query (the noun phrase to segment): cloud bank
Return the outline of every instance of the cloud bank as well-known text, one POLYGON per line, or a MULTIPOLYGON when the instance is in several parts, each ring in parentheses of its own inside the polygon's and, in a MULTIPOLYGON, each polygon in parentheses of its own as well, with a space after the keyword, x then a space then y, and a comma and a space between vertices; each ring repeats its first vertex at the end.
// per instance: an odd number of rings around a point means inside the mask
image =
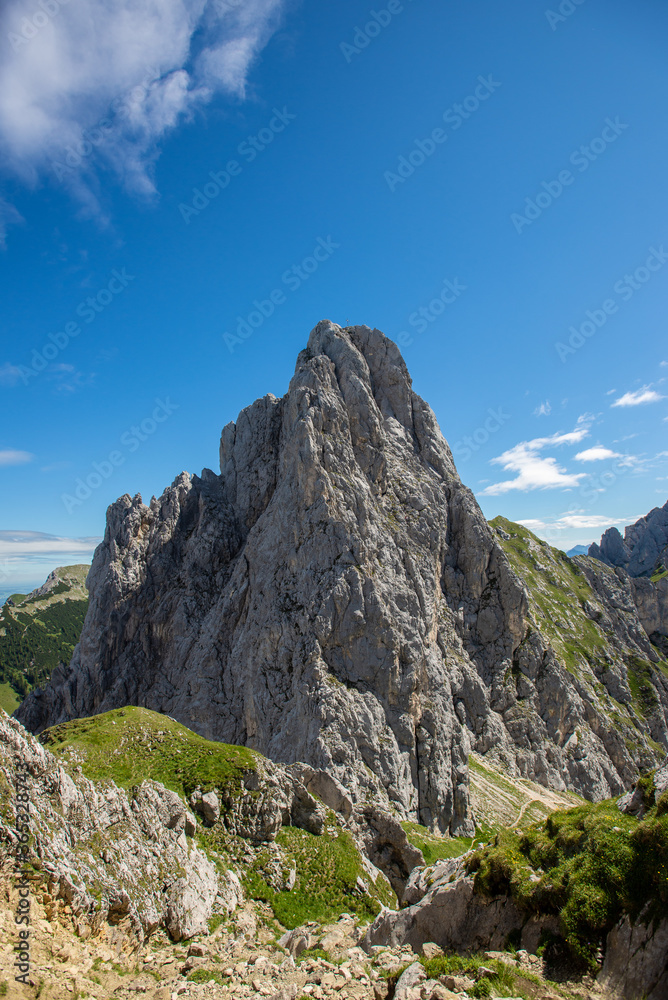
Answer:
MULTIPOLYGON (((0 139, 4 172, 33 187, 46 178, 66 184, 92 212, 100 212, 98 171, 111 169, 131 192, 146 196, 154 194, 153 170, 163 136, 219 92, 241 99, 246 94, 249 69, 279 25, 287 0, 97 0, 6 0, 0 11, 0 139)), ((0 242, 6 225, 20 220, 15 208, 0 199, 0 242)))

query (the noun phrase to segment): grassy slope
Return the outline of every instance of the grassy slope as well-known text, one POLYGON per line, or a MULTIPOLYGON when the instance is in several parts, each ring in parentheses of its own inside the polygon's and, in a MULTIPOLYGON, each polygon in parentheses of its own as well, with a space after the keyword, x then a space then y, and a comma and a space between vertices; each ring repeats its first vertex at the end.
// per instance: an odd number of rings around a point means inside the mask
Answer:
POLYGON ((5 604, 0 609, 0 706, 11 714, 28 692, 45 681, 60 661, 68 664, 80 635, 88 605, 88 596, 85 586, 86 575, 90 567, 86 565, 76 565, 57 569, 58 579, 48 594, 11 595, 15 608, 5 604))
MULTIPOLYGON (((256 769, 261 756, 246 748, 208 741, 170 718, 140 707, 125 707, 88 719, 74 720, 45 731, 40 740, 70 769, 80 766, 85 776, 93 780, 110 779, 122 787, 130 787, 148 777, 158 781, 185 797, 198 785, 204 791, 215 788, 239 792, 245 774, 256 769)), ((332 813, 326 832, 319 837, 300 829, 283 827, 271 848, 259 847, 249 864, 246 843, 228 833, 223 825, 199 829, 198 840, 214 862, 224 868, 241 859, 242 879, 248 897, 269 903, 281 925, 292 928, 308 920, 334 920, 345 911, 371 919, 380 909, 381 904, 396 905, 396 899, 384 875, 372 883, 350 834, 342 829, 332 813), (274 887, 277 851, 283 873, 296 872, 296 882, 291 890, 274 887)))
POLYGON ((291 929, 309 921, 327 922, 335 920, 344 912, 356 914, 364 921, 374 919, 382 905, 397 906, 396 898, 386 878, 380 874, 374 883, 362 865, 359 852, 350 833, 341 829, 332 815, 332 823, 322 835, 316 836, 304 830, 285 826, 279 833, 276 842, 281 867, 284 874, 294 871, 296 879, 293 889, 275 889, 267 875, 269 865, 276 864, 276 855, 266 851, 260 851, 242 879, 246 893, 250 898, 269 903, 277 920, 285 927, 291 929))
POLYGON ((150 777, 185 797, 199 786, 204 792, 214 788, 240 787, 243 775, 257 768, 257 755, 249 749, 206 740, 168 717, 143 708, 125 707, 90 718, 70 721, 45 731, 40 738, 49 750, 70 766, 80 765, 85 776, 93 780, 111 779, 119 786, 128 788, 150 777))
MULTIPOLYGON (((560 914, 563 937, 572 956, 593 967, 606 934, 626 912, 635 920, 646 906, 644 920, 668 917, 668 793, 664 795, 641 822, 618 811, 615 799, 596 804, 585 803, 571 810, 554 813, 544 821, 533 825, 521 834, 506 830, 498 834, 493 844, 474 853, 469 863, 469 870, 475 873, 475 889, 486 895, 510 893, 525 911, 560 914)), ((653 802, 653 794, 646 797, 653 802)))
POLYGON ((401 824, 411 843, 422 851, 426 865, 432 865, 438 861, 463 854, 481 841, 488 841, 505 828, 516 828, 522 830, 559 809, 566 809, 581 803, 583 799, 572 793, 554 792, 527 779, 512 778, 491 761, 475 753, 471 753, 469 760, 470 800, 476 823, 476 836, 472 838, 454 838, 441 836, 416 823, 405 822, 401 824))
MULTIPOLYGON (((632 698, 629 706, 614 701, 592 672, 605 672, 608 663, 619 660, 620 653, 611 643, 605 631, 587 615, 584 609, 585 601, 596 608, 600 602, 577 564, 561 551, 540 540, 527 529, 502 517, 498 517, 489 523, 510 537, 504 538, 497 530, 497 537, 517 574, 525 581, 529 592, 531 613, 540 632, 550 643, 567 670, 587 681, 605 713, 619 723, 628 738, 634 739, 632 727, 641 727, 644 720, 656 705, 656 695, 649 681, 654 671, 660 670, 668 676, 668 665, 663 661, 656 666, 631 654, 625 657, 632 698)), ((603 573, 608 571, 603 563, 597 566, 603 573)))

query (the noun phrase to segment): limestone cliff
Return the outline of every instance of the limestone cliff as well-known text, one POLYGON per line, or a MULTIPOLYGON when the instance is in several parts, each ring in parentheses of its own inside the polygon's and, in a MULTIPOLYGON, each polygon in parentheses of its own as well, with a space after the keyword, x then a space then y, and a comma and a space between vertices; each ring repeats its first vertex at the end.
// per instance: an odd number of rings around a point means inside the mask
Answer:
MULTIPOLYGON (((598 798, 621 792, 637 774, 635 758, 657 759, 648 724, 638 719, 628 746, 592 684, 606 685, 608 674, 590 681, 575 675, 530 614, 529 593, 468 489, 462 484, 431 408, 412 391, 410 377, 397 347, 378 331, 363 327, 341 328, 325 320, 313 330, 285 396, 259 399, 221 432, 220 475, 205 469, 201 477, 182 473, 159 499, 121 498, 109 508, 105 538, 96 552, 88 581, 92 603, 70 667, 56 669, 47 688, 30 695, 16 714, 34 733, 68 719, 134 703, 168 714, 208 738, 247 745, 280 762, 303 762, 336 777, 356 805, 376 801, 430 827, 461 834, 474 831, 466 776, 469 749, 493 755, 512 773, 598 798)), ((649 682, 657 715, 652 732, 663 739, 668 701, 668 679, 652 672, 649 682)))

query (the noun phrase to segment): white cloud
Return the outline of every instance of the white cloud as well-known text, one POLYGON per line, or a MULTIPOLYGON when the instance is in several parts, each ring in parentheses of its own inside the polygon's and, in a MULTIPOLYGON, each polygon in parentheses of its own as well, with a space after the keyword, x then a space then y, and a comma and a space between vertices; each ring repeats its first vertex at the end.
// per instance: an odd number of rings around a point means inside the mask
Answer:
POLYGON ((579 529, 605 529, 613 525, 632 523, 627 518, 614 518, 603 515, 590 515, 582 513, 569 513, 549 521, 534 519, 519 520, 518 522, 533 531, 554 528, 558 530, 579 529))
MULTIPOLYGON (((76 0, 49 16, 32 0, 7 0, 0 11, 0 34, 5 45, 0 70, 0 135, 5 169, 34 187, 46 176, 67 184, 91 212, 99 212, 97 169, 112 167, 129 190, 148 196, 155 193, 152 171, 163 136, 219 91, 243 99, 251 65, 276 29, 287 0, 247 0, 233 5, 197 0, 76 0), (79 145, 92 136, 99 141, 87 150, 79 145), (39 15, 39 27, 30 24, 39 15)), ((0 202, 0 224, 19 220, 15 209, 0 202)))
POLYGON ((67 538, 36 531, 16 530, 0 530, 0 588, 5 594, 17 591, 24 592, 42 583, 51 571, 59 565, 67 565, 90 562, 95 548, 102 538, 96 537, 67 538))
POLYGON ((0 530, 0 559, 15 557, 29 558, 42 557, 46 555, 59 554, 78 555, 91 554, 101 539, 97 537, 69 538, 36 531, 18 530, 0 530))
POLYGON ((0 450, 0 466, 13 466, 27 463, 31 461, 34 456, 28 452, 14 449, 8 449, 6 450, 0 450))
POLYGON ((666 360, 660 362, 660 367, 668 367, 668 361, 664 361, 666 360))
POLYGON ((544 401, 546 402, 540 404, 533 412, 535 416, 548 416, 551 412, 552 408, 549 400, 544 401))
POLYGON ((6 246, 6 232, 9 225, 24 222, 23 218, 17 210, 0 196, 0 249, 4 250, 6 246))
POLYGON ((539 452, 549 446, 572 445, 578 443, 588 436, 592 418, 588 413, 579 418, 576 427, 573 431, 564 433, 559 432, 550 436, 519 443, 499 456, 492 459, 491 463, 501 465, 505 471, 517 473, 515 478, 491 485, 482 491, 482 495, 493 496, 516 490, 528 491, 539 489, 571 488, 578 485, 585 473, 571 474, 559 465, 554 457, 541 457, 539 452))
POLYGON ((611 449, 600 446, 595 446, 575 454, 575 460, 583 462, 596 461, 625 457, 618 453, 611 450, 611 449))
POLYGON ((610 407, 627 407, 647 404, 659 401, 665 397, 646 385, 637 390, 626 393, 612 403, 610 407))

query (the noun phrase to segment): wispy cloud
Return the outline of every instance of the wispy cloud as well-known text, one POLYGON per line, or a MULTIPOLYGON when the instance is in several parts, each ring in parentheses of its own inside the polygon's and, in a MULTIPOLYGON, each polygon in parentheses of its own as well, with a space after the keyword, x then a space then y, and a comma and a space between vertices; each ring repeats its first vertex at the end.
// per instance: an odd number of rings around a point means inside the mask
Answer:
POLYGON ((54 535, 36 531, 20 530, 4 530, 0 531, 0 560, 18 557, 23 560, 35 559, 40 561, 46 556, 61 555, 91 556, 94 549, 101 539, 97 537, 84 537, 74 538, 54 535))
POLYGON ((617 399, 611 404, 611 407, 629 407, 653 403, 664 399, 665 397, 649 386, 646 385, 637 390, 628 392, 617 399))
POLYGON ((577 453, 574 457, 576 461, 584 462, 597 461, 624 457, 621 454, 602 446, 595 446, 577 453))
POLYGON ((0 385, 5 386, 15 386, 21 379, 21 373, 19 367, 9 362, 4 362, 0 367, 0 385))
MULTIPOLYGON (((113 169, 127 189, 144 196, 154 195, 153 169, 164 136, 220 91, 240 100, 245 96, 250 67, 278 26, 287 0, 247 0, 231 6, 201 0, 89 0, 58 6, 51 16, 31 0, 6 0, 0 12, 0 34, 3 40, 3 57, 0 66, 0 133, 4 169, 33 187, 47 177, 64 181, 91 212, 99 212, 97 169, 113 169), (59 174, 53 164, 67 164, 67 153, 78 169, 59 174), (39 27, 32 23, 38 11, 39 27)), ((12 206, 0 201, 0 231, 21 218, 12 206)))
POLYGON ((638 516, 615 518, 603 515, 594 515, 583 512, 571 512, 550 520, 532 519, 519 520, 518 522, 532 531, 555 529, 559 531, 592 529, 590 530, 604 530, 611 526, 632 523, 637 520, 638 516))
POLYGON ((12 449, 8 449, 6 450, 0 450, 0 466, 12 466, 25 464, 31 461, 34 457, 30 452, 12 449))
POLYGON ((540 404, 533 412, 535 416, 547 416, 551 414, 552 408, 549 400, 547 400, 540 404))
POLYGON ((573 431, 564 433, 559 432, 550 436, 521 442, 490 461, 494 464, 500 465, 505 471, 517 473, 515 477, 486 487, 481 494, 490 496, 503 494, 515 490, 525 491, 564 488, 571 488, 578 485, 585 473, 570 473, 561 466, 554 457, 544 457, 539 453, 548 447, 577 444, 587 436, 592 418, 588 415, 583 415, 578 420, 577 425, 573 431))
POLYGON ((19 530, 0 530, 0 586, 5 594, 19 590, 23 593, 44 581, 49 573, 58 565, 67 565, 90 562, 95 548, 102 538, 97 537, 85 537, 73 538, 53 535, 37 531, 19 530))

